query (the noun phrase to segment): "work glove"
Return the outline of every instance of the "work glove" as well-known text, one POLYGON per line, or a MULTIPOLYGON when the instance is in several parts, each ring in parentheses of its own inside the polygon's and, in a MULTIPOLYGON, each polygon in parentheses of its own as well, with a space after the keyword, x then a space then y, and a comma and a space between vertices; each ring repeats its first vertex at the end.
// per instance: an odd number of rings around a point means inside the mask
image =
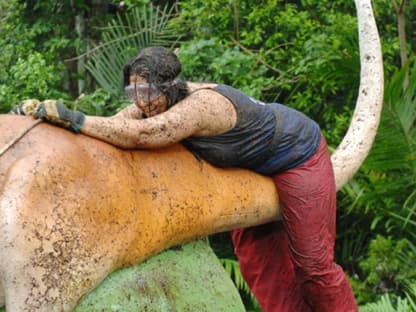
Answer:
POLYGON ((50 123, 63 128, 68 129, 76 133, 79 133, 84 123, 85 119, 85 115, 78 111, 74 111, 69 109, 63 104, 55 100, 46 100, 41 102, 36 111, 35 116, 37 118, 41 118, 46 121, 50 123))
POLYGON ((36 99, 29 99, 21 102, 13 107, 9 113, 11 114, 20 115, 34 116, 39 105, 40 105, 40 101, 36 99))

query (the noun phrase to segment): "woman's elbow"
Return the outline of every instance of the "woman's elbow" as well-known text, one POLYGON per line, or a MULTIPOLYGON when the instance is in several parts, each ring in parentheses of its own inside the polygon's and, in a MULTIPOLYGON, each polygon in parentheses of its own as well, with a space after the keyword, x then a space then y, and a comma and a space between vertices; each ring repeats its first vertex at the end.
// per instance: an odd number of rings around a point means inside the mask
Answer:
POLYGON ((147 133, 142 133, 139 137, 135 143, 138 148, 160 148, 169 146, 179 142, 174 136, 165 135, 161 135, 155 134, 151 135, 147 133))

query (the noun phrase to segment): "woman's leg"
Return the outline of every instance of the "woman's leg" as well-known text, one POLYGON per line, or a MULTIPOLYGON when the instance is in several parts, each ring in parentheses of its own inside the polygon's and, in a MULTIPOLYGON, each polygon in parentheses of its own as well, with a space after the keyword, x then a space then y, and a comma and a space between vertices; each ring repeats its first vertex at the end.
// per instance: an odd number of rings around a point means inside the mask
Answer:
POLYGON ((336 194, 333 171, 325 141, 322 137, 321 144, 316 154, 303 165, 274 176, 274 180, 278 190, 282 211, 284 227, 288 235, 290 254, 294 265, 296 277, 301 286, 305 300, 313 307, 313 311, 326 312, 337 312, 358 311, 350 285, 341 267, 334 263, 333 259, 335 238, 336 194))
POLYGON ((239 261, 241 273, 261 306, 263 312, 307 312, 312 311, 305 302, 301 293, 300 284, 296 282, 295 274, 289 251, 287 235, 283 227, 282 222, 275 222, 259 226, 243 229, 233 230, 232 235, 234 249, 239 261))

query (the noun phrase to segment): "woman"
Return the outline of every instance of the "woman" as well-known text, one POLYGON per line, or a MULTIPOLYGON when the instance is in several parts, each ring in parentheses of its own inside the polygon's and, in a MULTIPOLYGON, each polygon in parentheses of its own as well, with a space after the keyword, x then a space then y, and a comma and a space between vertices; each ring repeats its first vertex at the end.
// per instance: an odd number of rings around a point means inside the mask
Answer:
POLYGON ((188 148, 216 166, 248 168, 262 174, 272 177, 279 192, 283 221, 233 231, 232 238, 242 273, 264 311, 294 312, 315 311, 358 311, 350 285, 342 269, 333 262, 335 235, 336 192, 332 168, 325 141, 317 124, 299 112, 276 103, 266 105, 228 86, 211 83, 186 83, 177 78, 181 70, 181 65, 175 54, 162 47, 151 47, 142 50, 125 68, 124 84, 127 95, 133 104, 111 118, 86 116, 79 112, 70 110, 56 101, 46 101, 38 105, 35 116, 62 127, 94 137, 124 148, 155 148, 182 141, 188 148))

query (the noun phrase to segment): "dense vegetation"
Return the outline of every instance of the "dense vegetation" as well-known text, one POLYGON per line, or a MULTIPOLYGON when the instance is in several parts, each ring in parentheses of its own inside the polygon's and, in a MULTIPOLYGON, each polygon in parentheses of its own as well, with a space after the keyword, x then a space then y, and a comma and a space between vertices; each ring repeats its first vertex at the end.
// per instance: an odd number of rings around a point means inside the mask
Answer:
MULTIPOLYGON (((354 106, 359 83, 359 59, 354 1, 304 0, 294 1, 272 0, 194 0, 162 1, 130 0, 123 6, 107 1, 78 1, 24 1, 0 1, 0 65, 3 70, 0 80, 0 112, 6 112, 17 102, 26 98, 57 98, 90 114, 110 115, 125 105, 120 83, 122 65, 143 46, 157 44, 179 49, 178 54, 184 65, 182 78, 200 81, 215 81, 230 84, 266 101, 277 101, 301 110, 319 123, 330 145, 336 147, 347 128, 354 106)), ((339 192, 338 229, 336 260, 347 270, 362 311, 416 311, 416 68, 415 63, 416 39, 414 35, 416 3, 402 0, 375 0, 373 4, 383 47, 386 89, 382 121, 374 147, 369 157, 353 180, 339 192)), ((244 287, 227 246, 227 239, 222 236, 213 238, 220 257, 231 258, 224 261, 240 287, 244 287)), ((248 295, 247 308, 257 309, 248 295)))

